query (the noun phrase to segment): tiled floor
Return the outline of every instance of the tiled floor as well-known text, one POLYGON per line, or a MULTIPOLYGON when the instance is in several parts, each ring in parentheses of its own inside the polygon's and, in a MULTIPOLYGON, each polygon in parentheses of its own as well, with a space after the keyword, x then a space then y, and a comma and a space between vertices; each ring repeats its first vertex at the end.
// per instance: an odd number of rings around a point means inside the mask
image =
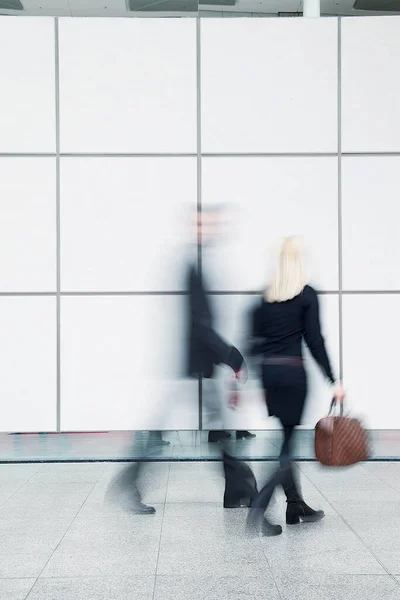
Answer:
MULTIPOLYGON (((24 434, 0 434, 0 462, 73 461, 112 461, 129 460, 138 456, 133 441, 135 435, 145 439, 147 432, 105 432, 101 433, 24 434)), ((150 459, 154 461, 197 460, 211 461, 220 459, 220 449, 217 444, 207 444, 207 432, 191 431, 163 432, 163 438, 171 443, 167 446, 153 448, 150 459)), ((279 453, 281 442, 281 432, 277 430, 257 431, 257 439, 236 442, 232 434, 229 451, 233 454, 246 460, 275 460, 279 453)), ((370 431, 372 460, 400 460, 400 430, 370 431)), ((298 460, 314 460, 314 430, 297 430, 295 434, 294 452, 298 460)))
MULTIPOLYGON (((142 480, 145 501, 156 505, 157 515, 137 516, 130 513, 122 493, 110 501, 109 484, 124 464, 92 463, 0 465, 0 600, 265 600, 399 600, 400 593, 400 463, 368 463, 344 470, 324 469, 311 462, 300 462, 304 496, 313 506, 325 509, 326 517, 321 523, 284 528, 283 534, 275 539, 244 535, 246 509, 224 510, 221 505, 223 481, 220 464, 206 462, 150 463, 142 480)), ((270 519, 284 524, 284 501, 279 492, 270 519)), ((260 483, 268 476, 272 463, 255 462, 253 467, 260 483)))

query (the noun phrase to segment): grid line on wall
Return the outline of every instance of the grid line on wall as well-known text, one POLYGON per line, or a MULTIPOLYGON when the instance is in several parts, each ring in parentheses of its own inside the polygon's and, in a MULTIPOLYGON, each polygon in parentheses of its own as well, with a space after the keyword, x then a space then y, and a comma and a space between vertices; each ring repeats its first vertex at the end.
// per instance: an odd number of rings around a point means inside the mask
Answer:
MULTIPOLYGON (((56 291, 16 292, 0 292, 0 297, 21 296, 56 297, 56 387, 56 431, 61 432, 61 403, 62 399, 61 380, 61 298, 69 296, 184 296, 188 294, 186 290, 136 291, 61 291, 61 158, 196 158, 197 166, 197 185, 196 199, 199 216, 202 209, 202 158, 298 158, 302 157, 317 158, 330 157, 337 158, 338 164, 338 290, 319 291, 320 295, 338 295, 339 326, 339 375, 343 378, 343 296, 348 295, 400 295, 400 290, 343 290, 343 226, 342 203, 342 159, 348 157, 357 157, 400 156, 400 152, 342 152, 342 19, 338 17, 337 48, 337 152, 324 152, 232 153, 227 152, 215 153, 202 153, 201 124, 201 21, 202 17, 198 14, 196 21, 196 109, 197 128, 196 152, 180 153, 121 153, 61 152, 60 137, 60 71, 59 48, 59 19, 54 17, 55 103, 55 123, 56 151, 44 153, 0 153, 0 157, 23 158, 27 157, 42 158, 56 158, 56 291)), ((230 296, 255 296, 261 293, 256 290, 210 290, 209 295, 230 296)), ((199 416, 199 429, 202 430, 202 382, 199 378, 198 404, 199 416)), ((197 259, 200 272, 202 265, 202 243, 200 231, 197 232, 197 259)))
MULTIPOLYGON (((202 248, 201 227, 199 227, 199 219, 201 218, 202 202, 202 158, 201 131, 202 127, 201 122, 201 21, 199 15, 196 18, 196 121, 197 173, 197 212, 196 216, 197 226, 197 252, 198 270, 201 275, 202 269, 202 248)), ((199 374, 198 381, 198 429, 202 432, 203 424, 202 414, 203 408, 203 393, 202 376, 199 374)))
MULTIPOLYGON (((60 156, 60 158, 197 158, 197 153, 113 153, 62 153, 64 152, 56 153, 37 153, 33 152, 27 153, 12 153, 0 152, 0 158, 48 158, 60 156)), ((335 158, 338 156, 337 152, 295 152, 291 153, 287 152, 267 153, 231 153, 227 152, 213 153, 207 153, 202 153, 203 158, 271 158, 288 158, 307 157, 305 158, 331 157, 335 158)), ((380 156, 389 157, 396 157, 400 156, 400 152, 351 152, 341 151, 341 157, 376 157, 380 156)))
MULTIPOLYGON (((107 291, 98 290, 94 291, 61 291, 59 295, 57 291, 47 292, 49 291, 37 291, 33 292, 19 291, 14 291, 0 292, 0 297, 57 297, 57 294, 61 297, 109 296, 185 296, 190 295, 188 291, 182 290, 172 291, 168 290, 154 291, 107 291)), ((339 296, 339 292, 342 296, 349 295, 400 295, 400 290, 395 289, 387 290, 343 290, 340 293, 339 290, 317 290, 317 294, 321 296, 334 295, 339 296)), ((262 290, 207 290, 208 295, 227 296, 257 296, 262 294, 262 290)))
POLYGON ((55 34, 55 85, 56 129, 56 290, 56 347, 57 345, 56 354, 57 368, 56 381, 56 428, 57 432, 61 432, 61 253, 61 238, 60 193, 61 189, 60 182, 60 123, 59 64, 59 23, 58 18, 54 18, 55 34))
POLYGON ((342 237, 342 107, 341 64, 342 60, 341 45, 341 18, 338 18, 338 35, 337 50, 338 54, 337 59, 338 63, 337 74, 338 78, 337 85, 337 120, 338 142, 338 274, 339 294, 338 298, 339 336, 339 378, 343 380, 343 260, 342 237))

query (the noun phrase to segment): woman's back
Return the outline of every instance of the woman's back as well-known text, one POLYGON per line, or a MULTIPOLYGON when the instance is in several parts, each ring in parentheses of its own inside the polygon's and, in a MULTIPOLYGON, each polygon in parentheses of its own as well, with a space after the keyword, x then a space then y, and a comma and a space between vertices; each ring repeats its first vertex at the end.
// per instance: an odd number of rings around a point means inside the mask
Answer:
POLYGON ((304 339, 314 357, 328 377, 333 382, 333 376, 320 327, 318 298, 314 289, 307 285, 300 294, 289 300, 282 302, 271 302, 265 301, 253 313, 252 333, 253 339, 253 352, 266 358, 277 357, 302 357, 302 340, 304 339))

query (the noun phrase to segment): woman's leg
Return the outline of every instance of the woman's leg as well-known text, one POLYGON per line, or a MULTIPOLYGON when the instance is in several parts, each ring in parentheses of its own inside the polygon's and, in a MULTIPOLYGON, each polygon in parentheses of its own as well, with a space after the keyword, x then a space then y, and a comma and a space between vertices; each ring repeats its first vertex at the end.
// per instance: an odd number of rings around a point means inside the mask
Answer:
POLYGON ((284 436, 280 457, 280 464, 285 474, 285 478, 282 484, 283 490, 286 496, 288 502, 296 501, 301 499, 300 487, 295 476, 295 468, 292 461, 292 443, 295 426, 291 425, 286 425, 282 423, 284 436))
POLYGON ((282 482, 282 486, 287 499, 286 522, 289 525, 299 524, 301 521, 310 522, 320 521, 324 516, 324 511, 316 511, 309 507, 303 500, 300 490, 300 486, 296 479, 297 470, 292 461, 292 445, 294 426, 283 425, 284 435, 280 459, 281 469, 284 474, 284 478, 282 482))

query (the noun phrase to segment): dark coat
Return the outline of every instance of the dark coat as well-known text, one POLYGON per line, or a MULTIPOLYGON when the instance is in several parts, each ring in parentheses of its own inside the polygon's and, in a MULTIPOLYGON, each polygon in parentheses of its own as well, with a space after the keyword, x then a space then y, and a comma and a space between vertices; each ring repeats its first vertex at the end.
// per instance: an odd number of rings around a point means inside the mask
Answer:
POLYGON ((210 302, 201 276, 195 266, 190 266, 188 276, 188 350, 187 373, 190 377, 202 376, 207 379, 213 377, 214 367, 219 364, 225 364, 229 366, 237 373, 243 365, 243 358, 240 352, 234 347, 228 344, 214 329, 214 322, 210 302))

